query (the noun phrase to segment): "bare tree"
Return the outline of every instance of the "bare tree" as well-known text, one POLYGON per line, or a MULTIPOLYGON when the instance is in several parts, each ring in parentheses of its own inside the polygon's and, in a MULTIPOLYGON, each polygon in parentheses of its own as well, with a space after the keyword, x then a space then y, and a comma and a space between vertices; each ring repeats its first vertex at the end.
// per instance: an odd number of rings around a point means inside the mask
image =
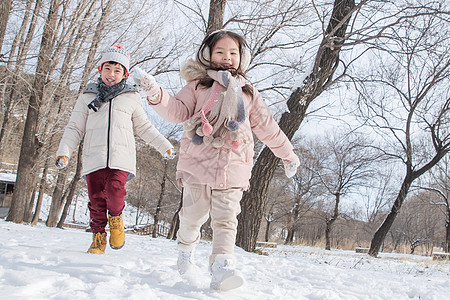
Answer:
MULTIPOLYGON (((298 88, 292 93, 287 102, 289 112, 283 113, 279 124, 281 128, 291 140, 306 115, 306 111, 310 103, 327 88, 335 82, 333 77, 339 63, 339 56, 341 48, 345 40, 347 26, 355 9, 355 5, 353 0, 336 0, 334 3, 334 8, 330 18, 329 23, 315 59, 314 67, 310 74, 305 79, 303 86, 298 88)), ((265 148, 259 156, 252 170, 252 176, 250 181, 251 189, 244 193, 241 203, 242 211, 238 218, 239 224, 237 238, 237 244, 247 251, 254 251, 264 208, 264 204, 267 193, 268 186, 276 168, 279 160, 272 153, 269 148, 265 148)))
MULTIPOLYGON (((370 236, 369 241, 379 225, 386 216, 386 211, 390 204, 395 192, 393 189, 393 171, 389 169, 386 171, 375 171, 378 173, 373 175, 372 184, 367 184, 361 188, 356 196, 358 198, 363 202, 362 210, 358 212, 361 216, 358 219, 365 220, 360 223, 360 228, 363 233, 365 239, 370 236)), ((381 161, 378 161, 376 165, 383 166, 381 161)))
POLYGON ((160 193, 155 212, 153 216, 154 218, 153 226, 152 237, 155 238, 158 236, 158 229, 160 218, 162 202, 166 193, 166 182, 168 165, 167 160, 164 160, 163 163, 164 167, 162 168, 164 169, 162 179, 161 177, 160 189, 160 193))
POLYGON ((35 80, 33 84, 33 89, 32 94, 29 99, 29 103, 22 141, 22 144, 17 172, 17 180, 10 210, 7 220, 19 223, 24 221, 25 211, 29 198, 32 179, 30 176, 35 165, 35 159, 37 152, 41 146, 39 141, 36 135, 39 121, 39 111, 42 104, 46 78, 49 72, 48 67, 51 65, 50 56, 52 40, 54 37, 54 30, 57 18, 57 14, 61 4, 59 0, 52 0, 50 6, 44 27, 40 49, 37 63, 35 80))
POLYGON ((442 163, 438 164, 436 170, 431 171, 431 177, 430 184, 427 186, 422 185, 420 188, 431 192, 437 195, 436 199, 429 197, 426 198, 426 202, 433 206, 438 207, 442 212, 445 217, 445 244, 444 251, 450 254, 450 174, 448 157, 442 160, 442 163))
POLYGON ((264 205, 264 220, 266 221, 265 236, 265 241, 268 242, 270 238, 272 225, 283 228, 282 235, 285 244, 293 243, 299 231, 304 217, 312 210, 320 193, 320 183, 313 169, 318 167, 308 148, 309 142, 302 141, 302 146, 296 147, 296 153, 298 154, 300 161, 299 169, 296 175, 290 179, 287 179, 282 168, 278 168, 270 184, 267 201, 264 205))
POLYGON ((423 13, 424 6, 413 11, 415 18, 401 18, 396 26, 386 31, 381 39, 371 45, 380 55, 375 55, 374 51, 369 51, 373 62, 378 64, 380 68, 362 75, 357 85, 359 93, 359 116, 366 126, 366 131, 375 133, 380 137, 378 149, 387 159, 396 159, 404 169, 405 174, 398 192, 389 214, 373 236, 369 252, 370 256, 377 256, 383 242, 402 206, 414 181, 436 165, 450 149, 450 136, 448 132, 449 118, 450 93, 448 89, 450 77, 450 61, 448 36, 444 28, 448 28, 448 13, 430 8, 423 13))
POLYGON ((375 158, 367 151, 364 140, 360 137, 352 137, 348 135, 335 135, 327 138, 323 144, 319 142, 314 152, 315 160, 319 162, 320 167, 312 171, 317 173, 325 192, 323 197, 327 198, 332 197, 329 201, 324 201, 330 203, 330 207, 323 212, 319 212, 325 220, 326 228, 325 227, 326 250, 331 250, 331 235, 334 223, 339 217, 341 213, 339 208, 342 198, 355 191, 371 176, 372 172, 370 168, 370 164, 375 158))
POLYGON ((26 5, 24 17, 18 33, 15 37, 11 46, 7 63, 7 70, 10 70, 11 75, 6 79, 6 83, 0 97, 3 100, 4 110, 2 123, 0 131, 0 160, 2 160, 6 141, 8 138, 11 130, 10 117, 14 109, 20 101, 18 101, 18 86, 24 83, 22 74, 26 58, 37 23, 37 17, 41 9, 42 4, 42 0, 37 0, 33 11, 31 8, 32 0, 28 0, 26 5), (27 27, 30 13, 32 16, 25 39, 25 32, 27 27), (15 62, 15 69, 12 71, 12 67, 15 62), (16 54, 16 50, 18 47, 17 56, 16 54), (7 89, 8 85, 11 89, 7 89))
POLYGON ((320 177, 317 175, 318 161, 314 158, 309 149, 303 148, 298 152, 300 160, 300 165, 299 170, 293 178, 293 188, 291 192, 292 198, 290 209, 287 213, 288 220, 287 221, 287 234, 285 240, 285 244, 293 243, 296 234, 300 228, 301 220, 312 210, 316 203, 317 199, 321 192, 320 177))
POLYGON ((442 227, 443 220, 444 215, 440 214, 439 207, 432 204, 436 203, 436 198, 437 194, 432 193, 428 191, 424 191, 416 190, 416 192, 402 207, 402 212, 396 219, 395 224, 391 230, 395 232, 394 236, 396 236, 398 240, 394 242, 394 249, 400 245, 408 246, 409 248, 410 254, 414 254, 418 248, 422 249, 425 255, 430 255, 434 246, 440 244, 438 241, 439 235, 442 239, 443 235, 439 234, 442 227))
POLYGON ((289 210, 291 202, 292 196, 291 189, 292 191, 292 186, 291 182, 287 180, 282 170, 278 171, 272 179, 268 193, 267 201, 264 206, 265 208, 263 216, 266 224, 264 236, 264 241, 267 242, 269 241, 271 237, 273 224, 280 222, 286 215, 289 210))

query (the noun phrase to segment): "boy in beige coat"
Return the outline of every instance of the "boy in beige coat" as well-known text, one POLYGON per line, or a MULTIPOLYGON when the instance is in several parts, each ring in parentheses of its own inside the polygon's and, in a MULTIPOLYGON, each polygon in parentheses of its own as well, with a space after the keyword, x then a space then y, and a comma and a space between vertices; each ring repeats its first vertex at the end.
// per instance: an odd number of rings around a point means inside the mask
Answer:
POLYGON ((230 31, 220 30, 208 35, 203 41, 198 51, 196 60, 191 60, 181 68, 181 75, 188 83, 174 97, 158 86, 152 76, 138 69, 133 73, 134 81, 148 95, 147 100, 158 113, 167 120, 175 123, 184 122, 184 133, 180 142, 180 153, 177 169, 177 178, 184 188, 182 208, 180 212, 180 226, 177 235, 179 254, 177 265, 181 275, 188 272, 193 268, 192 259, 193 250, 200 238, 200 228, 210 215, 213 232, 213 244, 209 267, 212 276, 211 287, 220 290, 227 290, 239 287, 243 284, 243 278, 235 268, 234 250, 237 226, 237 216, 240 212, 240 202, 243 191, 249 188, 249 181, 253 164, 254 148, 253 133, 271 149, 273 153, 283 161, 287 176, 291 177, 296 173, 299 161, 289 140, 279 127, 257 89, 247 83, 245 79, 245 72, 250 62, 250 52, 243 37, 230 31))
POLYGON ((61 168, 66 167, 70 156, 79 143, 84 139, 82 161, 82 176, 86 179, 88 188, 90 217, 90 227, 93 234, 93 241, 87 252, 97 254, 104 254, 106 246, 106 235, 105 228, 108 221, 110 230, 110 246, 114 249, 121 249, 125 242, 125 238, 122 212, 125 206, 124 198, 126 194, 125 183, 135 177, 136 171, 136 150, 134 132, 161 153, 166 160, 174 157, 174 152, 172 144, 150 123, 143 108, 140 96, 136 89, 126 83, 129 73, 129 64, 130 58, 126 49, 119 44, 108 49, 103 55, 98 67, 100 75, 97 82, 88 84, 87 88, 78 98, 69 121, 66 127, 56 154, 56 167, 61 168))

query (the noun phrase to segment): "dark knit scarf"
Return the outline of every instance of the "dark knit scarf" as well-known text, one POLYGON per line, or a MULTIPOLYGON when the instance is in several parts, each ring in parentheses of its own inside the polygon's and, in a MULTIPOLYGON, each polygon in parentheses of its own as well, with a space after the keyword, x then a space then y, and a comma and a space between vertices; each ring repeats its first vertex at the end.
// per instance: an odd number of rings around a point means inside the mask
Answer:
POLYGON ((110 101, 118 95, 123 91, 127 84, 126 85, 127 78, 125 78, 120 82, 112 86, 108 86, 102 81, 101 77, 98 78, 97 87, 97 95, 95 99, 90 103, 89 102, 88 107, 96 112, 97 112, 103 103, 106 103, 110 101))

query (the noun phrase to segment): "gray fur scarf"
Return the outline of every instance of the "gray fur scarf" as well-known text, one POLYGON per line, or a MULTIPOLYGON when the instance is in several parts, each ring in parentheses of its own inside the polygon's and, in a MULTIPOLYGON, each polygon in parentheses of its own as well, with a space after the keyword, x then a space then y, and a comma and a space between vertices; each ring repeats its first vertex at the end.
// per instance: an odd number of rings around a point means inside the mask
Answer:
POLYGON ((207 76, 211 77, 214 81, 207 99, 201 110, 184 123, 184 130, 187 136, 192 139, 193 144, 198 145, 204 143, 212 146, 216 148, 221 148, 225 142, 225 135, 228 133, 231 140, 231 144, 234 149, 239 148, 241 135, 240 130, 240 126, 245 120, 245 108, 242 93, 242 87, 245 83, 244 77, 233 77, 229 71, 206 70, 204 66, 198 62, 190 59, 181 69, 180 74, 185 80, 190 81, 201 79, 207 76))

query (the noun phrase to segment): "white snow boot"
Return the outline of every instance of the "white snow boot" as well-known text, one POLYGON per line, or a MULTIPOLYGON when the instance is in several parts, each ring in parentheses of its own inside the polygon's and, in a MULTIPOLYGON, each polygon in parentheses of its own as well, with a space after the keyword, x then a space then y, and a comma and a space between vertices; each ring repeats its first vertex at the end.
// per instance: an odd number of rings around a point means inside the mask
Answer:
POLYGON ((177 246, 179 251, 178 250, 177 268, 180 275, 184 275, 192 270, 194 266, 193 261, 193 254, 195 246, 195 244, 191 245, 181 244, 183 243, 178 242, 177 246))
POLYGON ((244 280, 241 274, 238 270, 235 270, 234 261, 234 256, 230 254, 219 254, 215 257, 214 261, 210 267, 212 278, 210 286, 212 289, 226 291, 240 287, 244 282, 244 280))

